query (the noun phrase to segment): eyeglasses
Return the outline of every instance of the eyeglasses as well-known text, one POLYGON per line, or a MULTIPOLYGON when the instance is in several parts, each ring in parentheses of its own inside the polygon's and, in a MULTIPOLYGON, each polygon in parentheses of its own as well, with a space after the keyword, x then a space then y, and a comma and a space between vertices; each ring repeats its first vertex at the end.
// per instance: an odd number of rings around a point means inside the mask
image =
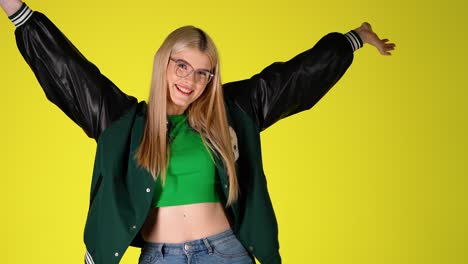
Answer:
POLYGON ((215 75, 207 70, 201 69, 194 70, 192 66, 187 62, 183 60, 171 58, 169 59, 175 63, 175 72, 178 77, 185 78, 191 74, 194 73, 194 79, 197 84, 204 85, 208 84, 211 80, 213 77, 215 75))

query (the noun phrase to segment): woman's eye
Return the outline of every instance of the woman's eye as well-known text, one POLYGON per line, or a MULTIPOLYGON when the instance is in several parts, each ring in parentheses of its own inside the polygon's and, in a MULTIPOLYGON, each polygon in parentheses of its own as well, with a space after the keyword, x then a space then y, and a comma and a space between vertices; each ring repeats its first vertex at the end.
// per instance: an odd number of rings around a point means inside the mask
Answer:
POLYGON ((200 75, 202 77, 208 77, 208 73, 204 71, 199 71, 197 72, 199 76, 200 75))
POLYGON ((179 68, 186 70, 188 67, 188 65, 187 64, 182 62, 178 62, 177 65, 179 68))

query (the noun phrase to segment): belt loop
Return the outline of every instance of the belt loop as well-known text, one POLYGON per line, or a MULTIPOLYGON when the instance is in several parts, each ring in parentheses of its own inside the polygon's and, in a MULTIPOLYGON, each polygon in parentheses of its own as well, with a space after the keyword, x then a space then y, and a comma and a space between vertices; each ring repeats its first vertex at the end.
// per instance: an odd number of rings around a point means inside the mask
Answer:
POLYGON ((162 242, 158 248, 158 250, 161 256, 161 259, 164 259, 164 252, 163 247, 166 245, 163 243, 162 242))
POLYGON ((209 255, 211 255, 213 252, 212 246, 210 244, 207 238, 204 238, 202 239, 204 243, 208 250, 209 255))

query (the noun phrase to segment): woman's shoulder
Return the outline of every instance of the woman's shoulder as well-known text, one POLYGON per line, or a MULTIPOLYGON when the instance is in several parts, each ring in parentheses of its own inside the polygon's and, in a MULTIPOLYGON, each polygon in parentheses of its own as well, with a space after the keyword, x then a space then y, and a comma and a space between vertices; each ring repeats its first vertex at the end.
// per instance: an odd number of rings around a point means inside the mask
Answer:
POLYGON ((141 101, 133 105, 126 110, 119 118, 112 122, 110 126, 105 129, 99 138, 99 141, 101 141, 105 138, 110 138, 113 140, 117 137, 124 137, 130 135, 132 130, 136 123, 144 123, 146 120, 147 103, 145 101, 141 101))
POLYGON ((146 101, 140 101, 136 106, 136 114, 139 116, 146 116, 147 110, 147 108, 148 106, 146 101))

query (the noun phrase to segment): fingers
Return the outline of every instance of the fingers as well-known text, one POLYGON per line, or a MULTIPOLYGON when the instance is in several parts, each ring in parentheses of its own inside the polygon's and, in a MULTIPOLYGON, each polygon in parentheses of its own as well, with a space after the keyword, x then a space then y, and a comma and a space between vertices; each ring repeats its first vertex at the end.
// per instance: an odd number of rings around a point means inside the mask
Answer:
POLYGON ((389 55, 391 55, 390 51, 393 51, 395 49, 395 45, 389 44, 385 45, 384 45, 377 48, 379 50, 380 54, 388 56, 389 55))
POLYGON ((377 48, 380 54, 382 55, 386 55, 387 56, 392 54, 389 52, 390 51, 384 48, 377 48))
POLYGON ((384 47, 385 48, 389 50, 394 50, 396 46, 396 45, 392 43, 393 44, 385 44, 384 47))
POLYGON ((376 45, 377 48, 382 55, 386 55, 387 56, 392 54, 389 52, 395 50, 396 45, 393 43, 388 43, 389 40, 387 39, 382 39, 378 45, 376 45))
POLYGON ((384 46, 394 47, 393 48, 396 46, 394 43, 388 43, 389 40, 387 39, 382 39, 381 42, 384 46))

